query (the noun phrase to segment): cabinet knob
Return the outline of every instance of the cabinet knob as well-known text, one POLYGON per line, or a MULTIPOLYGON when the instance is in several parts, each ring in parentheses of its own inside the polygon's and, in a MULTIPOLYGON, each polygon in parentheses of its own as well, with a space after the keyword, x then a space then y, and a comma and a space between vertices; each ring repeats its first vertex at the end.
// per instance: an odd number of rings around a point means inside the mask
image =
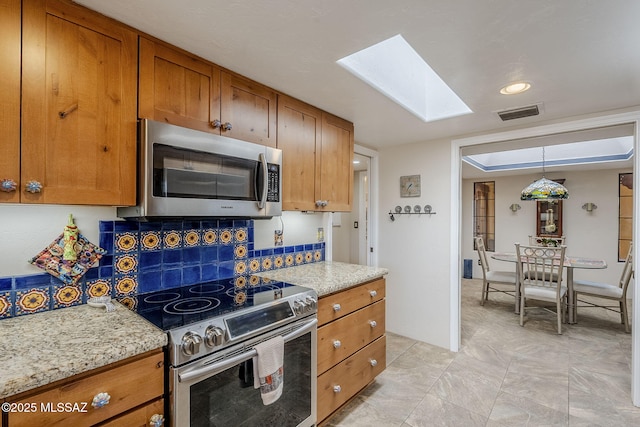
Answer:
POLYGON ((220 120, 216 119, 211 122, 211 126, 215 129, 221 128, 222 126, 222 122, 220 120))
POLYGON ((377 322, 374 320, 370 321, 369 323, 371 327, 371 328, 375 328, 377 326, 377 322))
POLYGON ((341 310, 341 305, 338 303, 337 303, 333 305, 333 308, 334 312, 337 312, 341 310))
POLYGON ((333 388, 334 393, 340 393, 341 391, 341 386, 339 385, 335 385, 333 388))
POLYGON ((17 183, 14 180, 10 179, 2 179, 0 182, 0 191, 7 192, 11 192, 16 191, 17 187, 17 183))
POLYGON ((369 293, 372 298, 375 298, 377 295, 377 291, 375 290, 371 290, 369 293))
POLYGON ((377 366, 378 363, 376 359, 371 359, 370 361, 370 365, 373 367, 377 366))
POLYGON ((39 182, 35 180, 31 180, 26 183, 25 187, 25 191, 29 192, 30 193, 39 193, 42 191, 43 185, 39 182))
POLYGON ((108 393, 104 392, 100 392, 102 393, 99 393, 93 397, 91 405, 95 408, 101 408, 105 406, 109 403, 111 397, 108 393))
POLYGON ((222 127, 223 130, 228 131, 232 129, 232 124, 229 122, 225 122, 223 126, 222 127))
POLYGON ((149 421, 149 426, 152 427, 160 427, 164 425, 164 419, 162 415, 160 414, 156 414, 152 415, 149 421))
POLYGON ((339 340, 334 340, 333 345, 335 349, 339 349, 341 346, 341 341, 339 340))

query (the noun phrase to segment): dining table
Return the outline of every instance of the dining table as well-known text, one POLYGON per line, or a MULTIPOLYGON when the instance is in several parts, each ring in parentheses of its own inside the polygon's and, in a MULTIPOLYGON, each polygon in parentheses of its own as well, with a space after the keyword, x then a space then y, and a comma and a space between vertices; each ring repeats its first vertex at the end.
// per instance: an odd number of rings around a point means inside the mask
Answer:
MULTIPOLYGON (((576 299, 573 290, 573 275, 574 269, 604 269, 608 267, 605 259, 580 256, 565 255, 564 266, 566 270, 567 296, 568 324, 575 324, 575 311, 576 299)), ((516 272, 518 279, 520 276, 520 266, 517 262, 517 254, 514 252, 494 252, 490 257, 496 260, 516 263, 516 272)), ((515 312, 519 315, 520 309, 520 282, 516 287, 515 308, 515 312)))

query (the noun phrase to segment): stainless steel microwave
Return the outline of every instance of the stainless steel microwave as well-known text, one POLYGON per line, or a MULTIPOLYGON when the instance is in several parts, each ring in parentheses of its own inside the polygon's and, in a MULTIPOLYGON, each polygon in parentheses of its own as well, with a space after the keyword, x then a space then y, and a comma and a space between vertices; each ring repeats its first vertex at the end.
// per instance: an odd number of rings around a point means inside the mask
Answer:
POLYGON ((282 151, 273 148, 159 122, 143 119, 139 125, 138 201, 135 207, 118 207, 117 217, 141 220, 166 217, 181 218, 206 218, 210 217, 225 218, 237 217, 250 218, 268 218, 281 215, 282 207, 281 195, 282 191, 281 177, 282 151))

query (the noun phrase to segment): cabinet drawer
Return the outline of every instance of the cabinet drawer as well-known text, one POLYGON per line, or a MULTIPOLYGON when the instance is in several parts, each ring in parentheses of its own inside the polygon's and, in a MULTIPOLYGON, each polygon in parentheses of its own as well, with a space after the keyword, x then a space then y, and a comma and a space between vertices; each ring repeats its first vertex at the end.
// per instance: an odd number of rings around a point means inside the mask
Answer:
POLYGON ((100 427, 119 427, 123 426, 132 427, 146 427, 150 425, 151 417, 157 414, 165 418, 164 413, 164 399, 160 399, 148 404, 100 425, 100 427))
POLYGON ((355 395, 385 369, 386 363, 386 336, 383 336, 356 353, 332 369, 319 376, 317 382, 318 392, 317 417, 320 422, 355 395))
POLYGON ((344 317, 336 321, 318 328, 318 348, 317 352, 318 362, 318 374, 322 373, 381 336, 385 334, 385 301, 379 301, 369 306, 344 317))
POLYGON ((365 306, 385 298, 385 279, 381 278, 341 292, 320 298, 318 302, 318 322, 319 326, 347 315, 365 306))
POLYGON ((164 362, 164 356, 162 351, 149 356, 70 382, 16 401, 17 404, 30 405, 37 410, 32 413, 21 412, 8 414, 8 423, 11 427, 44 425, 51 426, 92 425, 120 414, 128 410, 161 396, 163 392, 164 362), (100 408, 95 408, 91 405, 93 397, 102 392, 107 392, 111 397, 109 403, 100 408), (59 403, 64 403, 76 404, 87 412, 67 411, 55 412, 59 403))

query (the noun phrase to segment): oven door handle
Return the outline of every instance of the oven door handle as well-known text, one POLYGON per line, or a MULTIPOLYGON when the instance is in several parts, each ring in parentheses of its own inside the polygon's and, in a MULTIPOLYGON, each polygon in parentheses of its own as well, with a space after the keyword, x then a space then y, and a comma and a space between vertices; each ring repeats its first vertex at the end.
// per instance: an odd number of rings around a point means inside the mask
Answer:
MULTIPOLYGON (((181 383, 193 381, 195 379, 202 377, 208 377, 211 373, 225 370, 238 364, 254 357, 257 355, 257 351, 253 348, 251 350, 242 353, 236 356, 208 365, 178 375, 178 379, 181 383)), ((295 339, 305 334, 317 326, 317 318, 314 318, 303 326, 288 334, 283 337, 285 343, 295 339)))

